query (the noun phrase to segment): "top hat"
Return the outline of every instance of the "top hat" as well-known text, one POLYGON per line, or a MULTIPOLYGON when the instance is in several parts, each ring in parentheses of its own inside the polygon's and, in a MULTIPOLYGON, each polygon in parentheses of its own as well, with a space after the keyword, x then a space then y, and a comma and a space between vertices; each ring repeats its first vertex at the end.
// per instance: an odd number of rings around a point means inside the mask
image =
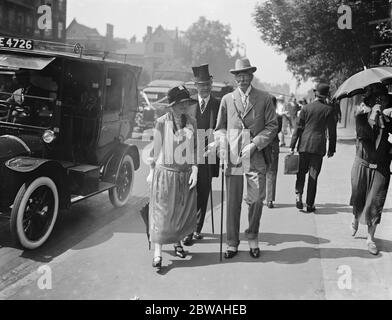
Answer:
POLYGON ((328 96, 330 92, 330 87, 329 85, 324 83, 321 83, 317 85, 316 89, 314 89, 314 91, 318 97, 324 98, 328 97, 328 96))
POLYGON ((179 86, 173 88, 168 91, 167 97, 169 102, 169 106, 167 107, 172 107, 177 104, 183 102, 187 101, 191 102, 195 102, 196 101, 192 99, 191 100, 189 91, 183 86, 179 86))
POLYGON ((257 68, 251 65, 251 64, 248 58, 237 59, 235 66, 235 69, 230 70, 230 74, 231 73, 235 75, 239 73, 245 72, 250 73, 255 73, 257 70, 257 68))
POLYGON ((198 67, 192 67, 195 79, 195 83, 203 83, 210 82, 213 77, 210 75, 209 70, 209 66, 210 65, 206 64, 198 67))

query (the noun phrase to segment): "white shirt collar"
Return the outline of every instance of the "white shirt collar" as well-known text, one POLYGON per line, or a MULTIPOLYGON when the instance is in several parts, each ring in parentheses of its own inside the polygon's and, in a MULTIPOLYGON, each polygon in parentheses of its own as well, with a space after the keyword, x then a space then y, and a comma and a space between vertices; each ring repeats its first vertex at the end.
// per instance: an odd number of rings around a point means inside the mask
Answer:
POLYGON ((201 105, 203 100, 204 100, 206 105, 208 105, 209 102, 211 97, 210 95, 206 98, 204 99, 200 97, 200 94, 198 97, 199 105, 201 105))
POLYGON ((249 86, 249 87, 245 93, 240 89, 242 88, 239 88, 239 91, 242 98, 246 97, 250 97, 249 96, 252 90, 252 86, 249 86))

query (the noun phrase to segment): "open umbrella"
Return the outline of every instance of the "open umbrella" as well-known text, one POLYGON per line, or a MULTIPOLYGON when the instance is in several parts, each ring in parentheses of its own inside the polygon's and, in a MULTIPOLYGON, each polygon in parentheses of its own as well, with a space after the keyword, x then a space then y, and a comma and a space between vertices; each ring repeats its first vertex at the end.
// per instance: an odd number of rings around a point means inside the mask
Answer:
POLYGON ((151 250, 150 234, 149 231, 149 203, 148 203, 140 210, 140 214, 146 226, 146 232, 148 240, 149 246, 149 250, 151 250))
POLYGON ((365 88, 373 84, 392 84, 392 67, 375 67, 377 68, 366 69, 358 73, 351 77, 342 84, 339 88, 335 94, 333 98, 339 100, 345 98, 352 97, 358 94, 364 93, 365 88))

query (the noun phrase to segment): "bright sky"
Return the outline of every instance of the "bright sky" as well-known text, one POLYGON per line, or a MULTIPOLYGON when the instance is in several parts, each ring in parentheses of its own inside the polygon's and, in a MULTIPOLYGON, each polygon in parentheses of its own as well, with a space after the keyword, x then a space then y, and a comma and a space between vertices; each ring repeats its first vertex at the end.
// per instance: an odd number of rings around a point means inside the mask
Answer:
MULTIPOLYGON (((231 25, 233 41, 236 43, 238 39, 247 46, 247 55, 251 61, 259 70, 256 75, 261 81, 274 84, 283 83, 289 83, 294 93, 296 88, 296 82, 291 73, 287 71, 284 55, 280 55, 271 48, 262 42, 256 28, 253 24, 252 14, 257 3, 265 0, 145 0, 68 0, 68 12, 67 16, 68 24, 75 18, 79 22, 88 26, 97 28, 103 36, 106 32, 106 23, 113 23, 115 36, 129 39, 135 34, 140 41, 145 34, 147 25, 155 27, 161 24, 164 28, 173 29, 178 28, 184 31, 201 16, 205 16, 208 20, 218 20, 223 23, 231 25)), ((312 87, 309 83, 300 88, 298 93, 305 93, 312 87)))

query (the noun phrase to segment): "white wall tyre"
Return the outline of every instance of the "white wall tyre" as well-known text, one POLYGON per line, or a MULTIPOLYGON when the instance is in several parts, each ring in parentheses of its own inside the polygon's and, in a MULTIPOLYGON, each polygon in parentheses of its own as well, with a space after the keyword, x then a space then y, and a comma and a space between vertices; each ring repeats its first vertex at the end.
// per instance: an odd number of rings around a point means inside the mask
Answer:
POLYGON ((134 173, 135 173, 133 160, 131 156, 127 154, 124 157, 119 167, 118 172, 116 179, 116 187, 110 190, 109 195, 110 200, 113 206, 117 208, 121 208, 127 204, 131 196, 132 191, 134 182, 134 173))
POLYGON ((11 220, 10 227, 13 238, 24 248, 30 250, 37 249, 45 243, 49 237, 53 229, 57 219, 59 208, 59 199, 58 190, 55 183, 49 177, 40 177, 29 184, 23 184, 18 193, 15 199, 11 214, 11 220))

